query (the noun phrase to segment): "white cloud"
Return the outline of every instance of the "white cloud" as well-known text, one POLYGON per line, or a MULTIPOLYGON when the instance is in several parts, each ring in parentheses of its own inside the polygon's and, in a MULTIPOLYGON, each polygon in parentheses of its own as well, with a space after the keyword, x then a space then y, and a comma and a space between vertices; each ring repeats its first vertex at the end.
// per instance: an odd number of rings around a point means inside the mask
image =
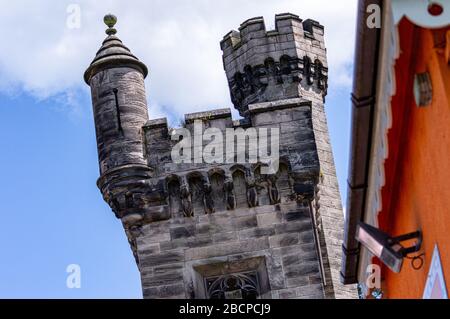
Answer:
POLYGON ((83 72, 91 61, 105 36, 102 19, 104 14, 111 12, 118 16, 118 35, 123 41, 150 69, 147 85, 151 117, 163 116, 171 112, 173 117, 179 118, 185 113, 207 109, 231 106, 227 85, 222 64, 219 42, 228 31, 238 28, 240 23, 253 16, 265 16, 267 28, 273 27, 275 13, 291 12, 300 15, 303 19, 310 18, 317 20, 325 26, 330 72, 330 85, 337 88, 341 86, 349 88, 351 80, 348 66, 352 63, 356 9, 356 0, 340 1, 318 0, 252 0, 248 1, 236 0, 218 1, 212 0, 178 1, 164 0, 142 1, 52 1, 48 0, 32 1, 1 1, 0 24, 2 47, 0 51, 0 91, 10 94, 26 92, 40 99, 66 95, 68 103, 74 103, 74 92, 89 92, 82 79, 83 72), (79 4, 81 9, 81 29, 66 28, 67 8, 72 3, 79 4))

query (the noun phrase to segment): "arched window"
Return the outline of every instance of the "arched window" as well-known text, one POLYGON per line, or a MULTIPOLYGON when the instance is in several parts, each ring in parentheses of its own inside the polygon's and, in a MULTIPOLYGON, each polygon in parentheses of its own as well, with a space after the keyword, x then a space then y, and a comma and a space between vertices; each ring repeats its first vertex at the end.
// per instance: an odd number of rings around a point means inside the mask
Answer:
POLYGON ((255 271, 238 274, 229 274, 216 277, 208 278, 205 281, 207 292, 208 299, 258 299, 260 293, 258 273, 255 271))
POLYGON ((251 258, 241 259, 234 261, 208 263, 194 266, 194 275, 196 279, 196 286, 194 294, 195 298, 206 299, 264 299, 270 296, 270 285, 265 261, 265 257, 253 257, 251 258))

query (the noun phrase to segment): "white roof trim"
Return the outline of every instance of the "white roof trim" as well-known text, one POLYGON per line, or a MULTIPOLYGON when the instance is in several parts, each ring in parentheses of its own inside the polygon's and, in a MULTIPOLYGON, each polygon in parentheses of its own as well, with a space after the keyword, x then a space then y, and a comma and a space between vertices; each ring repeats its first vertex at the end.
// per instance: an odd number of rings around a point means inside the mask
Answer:
POLYGON ((440 28, 449 25, 450 17, 450 0, 438 0, 432 1, 441 5, 444 10, 442 14, 438 16, 431 15, 428 11, 428 6, 431 1, 427 0, 391 0, 394 20, 396 24, 405 16, 416 25, 426 28, 440 28))
MULTIPOLYGON (((382 207, 382 203, 381 190, 385 183, 384 164, 385 160, 388 156, 388 143, 387 134, 392 125, 391 98, 396 92, 395 69, 395 63, 400 54, 397 25, 395 23, 394 16, 390 5, 390 1, 386 1, 386 5, 383 8, 383 28, 381 34, 381 41, 378 65, 383 67, 378 67, 376 97, 376 102, 374 112, 374 120, 372 134, 372 139, 373 143, 370 158, 368 183, 364 221, 378 228, 378 214, 382 207)), ((363 248, 361 251, 358 274, 359 279, 367 277, 365 273, 368 265, 371 264, 372 255, 368 250, 363 248)), ((368 290, 364 288, 365 281, 359 280, 362 285, 362 289, 367 296, 368 290)))

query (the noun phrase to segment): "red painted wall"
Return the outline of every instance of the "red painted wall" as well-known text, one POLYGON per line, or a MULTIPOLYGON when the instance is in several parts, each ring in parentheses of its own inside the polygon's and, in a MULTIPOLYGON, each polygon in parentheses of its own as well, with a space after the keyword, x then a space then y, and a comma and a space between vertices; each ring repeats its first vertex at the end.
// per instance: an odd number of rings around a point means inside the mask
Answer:
POLYGON ((385 298, 422 298, 435 244, 437 244, 441 255, 441 260, 447 287, 450 288, 450 88, 450 70, 445 55, 445 35, 447 30, 430 30, 417 27, 404 18, 399 25, 401 55, 396 64, 396 76, 397 92, 392 101, 393 126, 388 135, 389 143, 389 156, 385 163, 386 184, 382 191, 383 208, 379 215, 380 228, 395 236, 418 230, 423 230, 423 238, 424 266, 419 270, 414 270, 409 260, 405 259, 402 270, 398 275, 383 267, 383 292, 385 298), (414 73, 430 72, 433 86, 433 100, 430 106, 422 108, 416 106, 413 94, 413 85, 414 73), (444 38, 444 44, 439 41, 444 38))

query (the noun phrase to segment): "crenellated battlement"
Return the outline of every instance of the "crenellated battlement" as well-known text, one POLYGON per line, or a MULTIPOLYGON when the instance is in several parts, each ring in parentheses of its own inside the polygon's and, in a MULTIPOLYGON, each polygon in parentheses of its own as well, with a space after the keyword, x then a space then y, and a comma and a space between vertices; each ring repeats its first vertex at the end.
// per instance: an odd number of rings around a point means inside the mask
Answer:
POLYGON ((231 31, 224 38, 221 43, 223 54, 223 61, 230 89, 232 101, 242 116, 247 116, 248 104, 272 101, 282 98, 295 98, 304 96, 306 92, 310 92, 325 96, 327 87, 328 70, 324 40, 324 27, 314 20, 309 19, 304 21, 298 16, 288 13, 276 15, 275 20, 275 30, 267 31, 263 17, 258 17, 250 19, 241 24, 239 31, 231 31))
MULTIPOLYGON (((154 168, 153 177, 158 178, 169 174, 207 169, 212 164, 203 159, 199 162, 195 162, 195 151, 202 151, 207 145, 219 147, 223 161, 223 167, 225 171, 237 163, 235 158, 231 163, 227 163, 226 145, 235 142, 227 139, 229 131, 235 133, 241 130, 255 129, 258 133, 260 128, 264 129, 273 128, 279 131, 280 156, 289 158, 293 152, 305 156, 305 160, 295 170, 299 172, 313 172, 309 175, 315 175, 318 168, 307 159, 315 154, 313 131, 311 125, 311 103, 303 99, 292 99, 249 105, 249 119, 233 120, 230 108, 186 114, 184 122, 177 128, 169 126, 166 118, 150 120, 143 126, 143 137, 144 151, 148 166, 154 168), (171 152, 181 140, 180 135, 186 138, 187 133, 191 139, 190 146, 190 152, 192 160, 190 163, 175 163, 171 152), (221 135, 219 141, 217 136, 210 138, 205 135, 208 129, 213 129, 215 133, 221 135), (292 136, 299 137, 299 133, 302 140, 293 145, 292 136)), ((254 149, 257 145, 248 145, 245 149, 247 159, 249 149, 254 149)))
POLYGON ((298 36, 302 36, 320 41, 323 40, 324 28, 320 23, 314 20, 310 19, 303 21, 299 16, 288 13, 283 14, 279 14, 275 16, 275 30, 267 30, 265 24, 264 17, 257 17, 249 19, 242 23, 239 28, 239 31, 232 30, 225 36, 221 42, 221 47, 224 52, 224 55, 229 55, 234 50, 238 50, 241 46, 258 39, 267 39, 269 43, 282 42, 286 42, 286 36, 294 34, 298 36))

